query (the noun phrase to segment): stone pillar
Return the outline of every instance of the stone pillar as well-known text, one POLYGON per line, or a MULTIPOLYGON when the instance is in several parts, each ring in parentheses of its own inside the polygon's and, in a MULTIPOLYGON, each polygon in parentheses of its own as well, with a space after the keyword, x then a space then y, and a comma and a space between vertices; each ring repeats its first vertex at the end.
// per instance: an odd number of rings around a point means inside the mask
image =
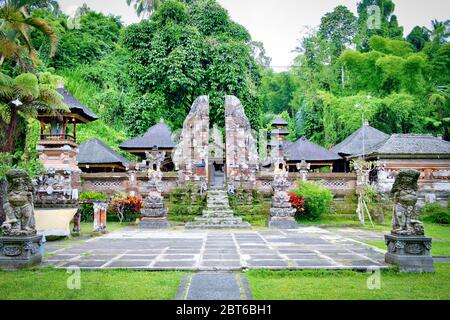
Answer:
POLYGON ((94 201, 93 205, 94 209, 94 215, 93 232, 98 233, 106 233, 107 231, 106 221, 107 217, 107 203, 94 201))
POLYGON ((39 264, 42 260, 42 235, 36 235, 34 212, 34 186, 28 174, 22 170, 8 170, 6 174, 7 187, 6 188, 6 198, 4 202, 5 220, 1 226, 3 235, 0 239, 0 269, 11 270, 33 266, 39 264))
POLYGON ((387 252, 385 256, 385 261, 391 264, 398 265, 401 271, 408 272, 434 272, 434 268, 433 259, 430 254, 432 239, 428 237, 425 237, 424 226, 419 220, 419 212, 416 207, 417 202, 418 180, 421 173, 411 170, 401 171, 397 176, 391 191, 391 195, 394 200, 394 205, 392 227, 391 235, 385 235, 385 240, 387 247, 387 252))

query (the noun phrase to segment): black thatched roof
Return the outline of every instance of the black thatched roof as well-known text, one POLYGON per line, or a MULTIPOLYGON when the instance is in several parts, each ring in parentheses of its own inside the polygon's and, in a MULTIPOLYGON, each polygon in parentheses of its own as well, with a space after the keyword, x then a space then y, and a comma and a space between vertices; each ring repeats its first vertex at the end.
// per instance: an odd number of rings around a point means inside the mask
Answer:
POLYGON ((340 143, 339 143, 330 150, 341 155, 348 155, 363 154, 363 134, 364 138, 365 151, 366 153, 374 147, 382 142, 386 141, 390 136, 374 128, 367 124, 356 131, 340 143))
POLYGON ((333 161, 343 159, 338 154, 332 151, 326 149, 316 144, 311 142, 304 137, 287 146, 284 152, 287 161, 300 161, 303 159, 308 162, 313 161, 333 161))
POLYGON ((64 99, 64 103, 70 108, 71 112, 79 115, 89 121, 94 121, 98 119, 98 116, 88 108, 83 105, 71 95, 68 91, 63 88, 58 88, 57 91, 62 95, 64 99))
POLYGON ((284 129, 274 129, 272 130, 271 131, 271 135, 289 135, 289 131, 288 131, 284 129))
POLYGON ((124 150, 141 150, 164 149, 174 149, 176 146, 172 140, 170 128, 164 123, 162 122, 153 126, 142 136, 130 139, 121 144, 119 147, 124 150))
POLYGON ((450 142, 435 137, 430 134, 393 134, 385 141, 375 146, 369 150, 367 154, 374 155, 393 155, 416 156, 439 156, 450 157, 450 142))
POLYGON ((119 164, 125 167, 129 167, 129 161, 125 158, 114 151, 108 146, 101 141, 95 138, 94 138, 83 143, 79 146, 79 152, 77 158, 79 164, 119 164))
POLYGON ((275 118, 271 123, 272 126, 287 126, 288 124, 288 122, 279 116, 275 118))

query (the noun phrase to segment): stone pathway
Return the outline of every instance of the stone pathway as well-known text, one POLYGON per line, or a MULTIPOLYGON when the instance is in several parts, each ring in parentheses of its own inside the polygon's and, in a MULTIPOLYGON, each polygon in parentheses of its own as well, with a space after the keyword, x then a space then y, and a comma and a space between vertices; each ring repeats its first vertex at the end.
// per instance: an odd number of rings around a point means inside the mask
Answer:
POLYGON ((384 262, 384 251, 332 231, 313 227, 304 227, 294 230, 283 231, 279 230, 219 231, 193 230, 145 230, 128 227, 101 237, 93 238, 68 248, 54 247, 48 242, 47 247, 52 253, 45 257, 45 264, 61 268, 76 266, 85 269, 99 269, 122 268, 145 270, 240 271, 246 269, 350 269, 363 270, 388 267, 384 262))
POLYGON ((329 230, 344 237, 348 237, 356 240, 363 241, 384 241, 384 235, 390 233, 388 232, 380 232, 361 229, 353 228, 331 228, 327 230, 329 230))
POLYGON ((252 300, 252 295, 246 277, 241 274, 226 273, 218 272, 202 272, 194 274, 185 275, 177 293, 176 300, 252 300))

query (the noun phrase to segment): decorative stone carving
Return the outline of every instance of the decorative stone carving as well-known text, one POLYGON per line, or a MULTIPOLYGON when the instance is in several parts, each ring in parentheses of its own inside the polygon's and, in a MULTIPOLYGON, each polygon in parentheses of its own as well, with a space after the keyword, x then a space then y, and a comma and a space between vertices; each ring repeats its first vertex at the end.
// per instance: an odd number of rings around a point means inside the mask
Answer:
POLYGON ((403 235, 424 235, 424 228, 422 223, 418 220, 419 214, 416 206, 417 202, 418 180, 420 173, 416 171, 409 170, 407 171, 402 171, 398 174, 391 191, 394 201, 394 205, 392 227, 392 234, 403 235))
POLYGON ((34 222, 34 188, 31 180, 28 174, 22 170, 10 170, 6 173, 7 187, 7 194, 5 203, 3 207, 5 213, 6 219, 1 227, 4 235, 7 236, 26 236, 35 235, 36 233, 34 222))
POLYGON ((8 170, 6 174, 7 187, 6 188, 6 197, 3 208, 5 212, 6 218, 1 227, 4 236, 0 237, 0 269, 16 269, 39 264, 42 260, 42 256, 39 249, 42 244, 42 236, 36 236, 34 217, 34 188, 31 180, 28 174, 22 170, 8 170))
POLYGON ((149 192, 147 196, 144 200, 144 206, 141 210, 141 220, 139 226, 143 228, 157 229, 161 228, 170 227, 170 224, 167 220, 168 208, 166 208, 163 203, 162 188, 162 172, 160 171, 161 163, 165 157, 165 152, 160 153, 153 153, 151 160, 153 162, 148 171, 148 177, 147 188, 149 192))
POLYGON ((302 181, 306 182, 307 180, 307 176, 310 169, 310 164, 305 161, 303 158, 301 162, 296 164, 297 169, 299 172, 300 177, 302 181))
POLYGON ((299 227, 294 217, 296 210, 292 206, 289 200, 290 200, 288 192, 287 192, 290 187, 290 183, 288 180, 288 172, 285 170, 277 168, 274 173, 274 179, 272 183, 272 187, 274 194, 272 200, 272 206, 270 209, 270 213, 271 217, 267 226, 282 229, 294 229, 299 227))
POLYGON ((225 120, 226 142, 226 155, 227 177, 230 178, 234 178, 236 181, 241 180, 247 181, 248 180, 255 181, 255 175, 258 168, 258 154, 256 144, 256 140, 253 134, 249 120, 245 114, 244 109, 239 99, 234 96, 225 96, 225 120))
POLYGON ((430 254, 432 239, 424 236, 424 229, 423 224, 417 219, 419 218, 416 206, 417 201, 418 181, 420 173, 412 170, 400 171, 397 176, 391 191, 394 201, 392 228, 391 234, 385 236, 385 241, 388 249, 384 259, 388 263, 398 265, 401 271, 410 272, 434 272, 433 259, 430 254))
POLYGON ((208 177, 208 165, 209 129, 209 96, 201 96, 194 101, 189 113, 184 122, 179 142, 173 155, 173 159, 175 166, 179 171, 180 183, 183 184, 190 181, 201 181, 200 177, 208 177))

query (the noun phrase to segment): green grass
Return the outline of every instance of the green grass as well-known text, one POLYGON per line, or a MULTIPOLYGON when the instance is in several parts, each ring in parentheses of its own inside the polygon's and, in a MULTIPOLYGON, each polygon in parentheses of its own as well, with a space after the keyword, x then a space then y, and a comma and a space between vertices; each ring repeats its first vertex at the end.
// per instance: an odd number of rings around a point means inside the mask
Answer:
POLYGON ((372 274, 352 271, 332 271, 322 270, 300 271, 284 271, 252 270, 246 273, 254 298, 262 300, 272 299, 277 300, 308 300, 312 299, 325 300, 329 299, 350 300, 375 300, 384 299, 388 300, 419 299, 450 299, 450 264, 435 263, 436 272, 427 274, 401 273, 393 269, 381 271, 381 287, 378 291, 368 289, 367 282, 372 274))
MULTIPOLYGON (((425 222, 424 224, 425 228, 425 232, 426 236, 432 237, 433 241, 432 240, 431 256, 450 256, 450 226, 446 225, 442 225, 431 223, 425 222)), ((375 246, 382 249, 386 250, 386 246, 384 241, 365 241, 365 243, 375 246)))
POLYGON ((181 281, 183 273, 179 272, 144 272, 124 270, 81 271, 80 278, 81 288, 77 290, 69 290, 66 285, 73 275, 63 270, 44 268, 43 269, 25 270, 10 272, 0 270, 0 300, 33 300, 37 299, 50 300, 99 300, 104 299, 125 300, 134 299, 157 300, 166 300, 174 298, 178 287, 181 281))

